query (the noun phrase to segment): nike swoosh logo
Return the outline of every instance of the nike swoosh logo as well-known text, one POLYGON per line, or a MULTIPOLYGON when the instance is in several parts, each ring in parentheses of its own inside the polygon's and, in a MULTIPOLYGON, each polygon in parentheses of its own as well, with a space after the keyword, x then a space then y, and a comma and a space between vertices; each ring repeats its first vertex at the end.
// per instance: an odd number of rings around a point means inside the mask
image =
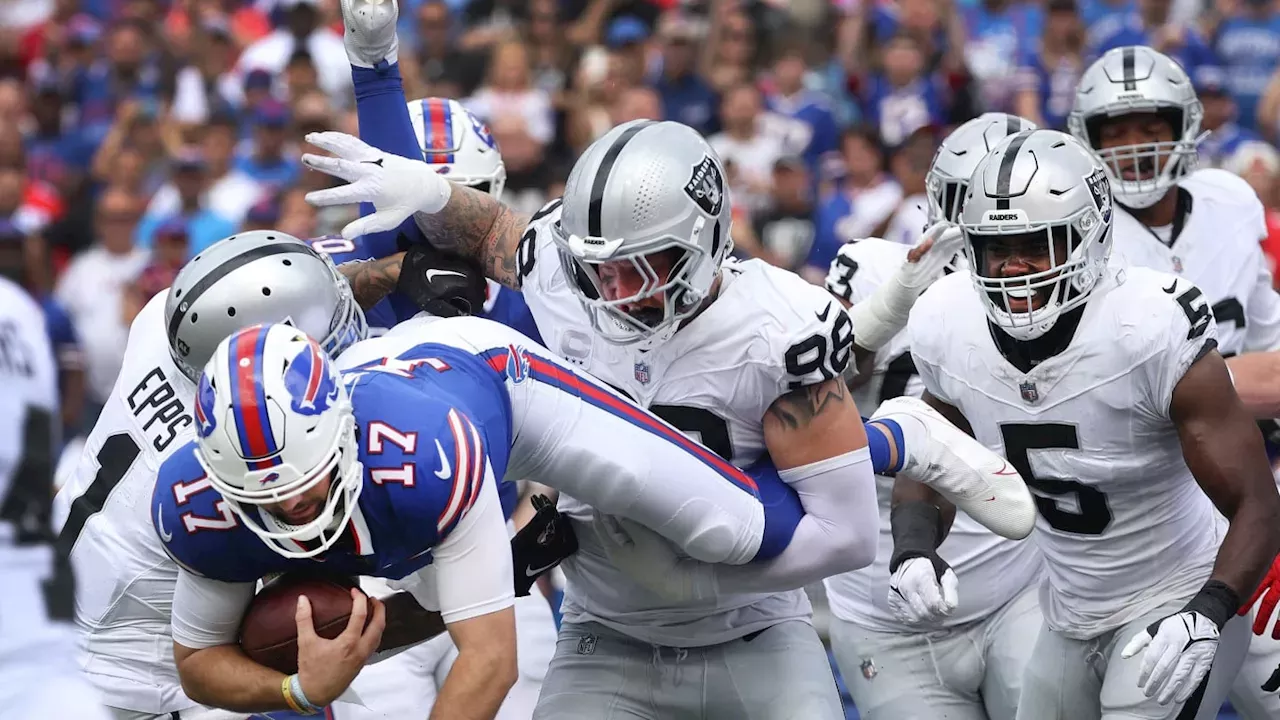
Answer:
POLYGON ((526 576, 531 578, 536 577, 542 573, 558 565, 560 561, 556 561, 539 568, 526 567, 526 576))
POLYGON ((1176 288, 1177 284, 1177 280, 1175 279, 1168 288, 1162 288, 1164 292, 1171 295, 1175 293, 1176 288))
POLYGON ((429 283, 439 276, 455 276, 464 278, 466 277, 462 272, 433 269, 427 269, 424 275, 429 283))
POLYGON ((163 526, 163 508, 158 506, 157 510, 156 523, 159 534, 165 543, 169 543, 173 538, 172 534, 166 531, 163 526))
POLYGON ((444 450, 438 438, 435 442, 441 464, 441 469, 436 471, 435 474, 439 479, 447 479, 453 476, 451 466, 444 450))
POLYGON ((361 161, 362 164, 371 164, 375 165, 379 167, 383 167, 384 159, 379 157, 378 159, 369 161, 361 161))
POLYGON ((825 322, 830 313, 832 309, 833 305, 830 304, 824 308, 824 310, 818 313, 815 313, 820 322, 825 322))
POLYGON ((1016 469, 1011 469, 1007 462, 1003 464, 1003 465, 1000 471, 997 471, 992 474, 1003 476, 1007 476, 1016 475, 1017 473, 1016 469))

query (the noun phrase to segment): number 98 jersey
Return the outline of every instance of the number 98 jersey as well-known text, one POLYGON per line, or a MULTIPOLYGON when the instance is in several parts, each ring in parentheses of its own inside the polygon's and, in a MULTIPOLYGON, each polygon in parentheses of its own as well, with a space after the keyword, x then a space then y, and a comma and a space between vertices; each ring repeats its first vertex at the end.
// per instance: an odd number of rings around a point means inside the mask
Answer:
POLYGON ((108 705, 161 715, 194 705, 182 693, 173 663, 169 615, 178 568, 170 561, 153 530, 149 509, 157 471, 164 460, 194 437, 190 401, 196 390, 171 361, 163 318, 168 290, 151 299, 134 320, 120 373, 71 477, 54 501, 55 525, 62 525, 58 543, 69 550, 79 585, 75 618, 83 634, 82 668, 108 705))
POLYGON ((995 344, 985 311, 967 273, 946 276, 925 292, 912 311, 907 329, 917 368, 929 393, 963 412, 980 442, 1004 455, 1031 487, 1039 510, 1036 539, 1045 556, 1047 573, 1040 600, 1047 625, 1069 637, 1086 640, 1133 620, 1163 604, 1188 598, 1208 579, 1223 532, 1212 503, 1197 484, 1185 462, 1169 408, 1175 386, 1193 363, 1216 347, 1216 329, 1201 291, 1189 282, 1145 268, 1112 267, 1094 289, 1067 348, 1024 373, 1005 359, 995 344))

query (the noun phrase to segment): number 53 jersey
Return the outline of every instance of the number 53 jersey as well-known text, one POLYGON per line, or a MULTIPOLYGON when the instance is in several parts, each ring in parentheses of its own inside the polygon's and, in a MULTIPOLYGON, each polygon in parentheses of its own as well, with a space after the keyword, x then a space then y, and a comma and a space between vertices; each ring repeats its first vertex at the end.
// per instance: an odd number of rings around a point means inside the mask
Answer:
POLYGON ((911 347, 922 380, 930 394, 962 411, 980 442, 1004 455, 1032 488, 1039 512, 1035 537, 1046 558, 1047 574, 1041 589, 1041 607, 1049 627, 1069 637, 1087 640, 1131 621, 1166 603, 1191 597, 1209 576, 1223 532, 1212 504, 1188 470, 1169 410, 1174 388, 1191 365, 1216 347, 1216 328, 1202 292, 1191 283, 1156 271, 1113 264, 1095 287, 1067 348, 1024 373, 1008 361, 996 347, 983 305, 967 273, 952 274, 935 283, 916 303, 908 325, 911 347))

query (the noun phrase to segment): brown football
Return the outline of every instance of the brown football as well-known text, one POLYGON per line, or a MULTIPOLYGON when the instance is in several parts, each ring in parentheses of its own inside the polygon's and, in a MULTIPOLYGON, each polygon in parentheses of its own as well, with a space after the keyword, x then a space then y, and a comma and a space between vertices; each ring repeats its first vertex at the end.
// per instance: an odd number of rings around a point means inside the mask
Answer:
POLYGON ((347 626, 353 603, 350 588, 357 586, 353 579, 286 575, 269 583, 253 599, 242 621, 239 634, 241 648, 253 661, 287 674, 297 673, 297 633, 296 612, 298 597, 304 595, 308 597, 312 610, 312 619, 317 635, 329 639, 336 638, 347 626))

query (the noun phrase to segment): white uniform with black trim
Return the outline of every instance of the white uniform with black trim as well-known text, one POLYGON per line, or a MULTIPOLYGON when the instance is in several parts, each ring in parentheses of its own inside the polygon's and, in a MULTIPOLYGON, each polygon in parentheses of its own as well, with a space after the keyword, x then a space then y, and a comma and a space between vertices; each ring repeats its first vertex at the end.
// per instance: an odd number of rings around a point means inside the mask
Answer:
POLYGON ((78 675, 74 662, 75 638, 70 624, 75 584, 64 563, 58 562, 49 532, 49 498, 53 482, 55 423, 58 416, 57 372, 41 309, 20 286, 0 277, 0 511, 0 584, 5 592, 0 608, 0 718, 73 717, 98 719, 107 717, 92 688, 78 675))
MULTIPOLYGON (((1130 264, 1152 268, 1187 278, 1203 290, 1210 303, 1217 324, 1220 352, 1226 357, 1243 353, 1280 350, 1280 296, 1273 288, 1273 277, 1259 243, 1267 234, 1264 207, 1251 187, 1237 175, 1219 169, 1200 169, 1178 184, 1192 196, 1191 210, 1177 238, 1169 245, 1171 227, 1149 229, 1127 212, 1117 212, 1113 234, 1116 249, 1130 264)), ((1248 658, 1231 694, 1232 705, 1248 720, 1261 720, 1280 717, 1280 693, 1265 693, 1260 687, 1280 663, 1280 643, 1267 633, 1252 639, 1248 658)), ((1274 442, 1273 422, 1263 423, 1274 442)))
MULTIPOLYGON (((1187 468, 1169 409, 1174 388, 1191 365, 1215 345, 1217 332, 1201 291, 1189 282, 1143 268, 1112 265, 1093 291, 1068 347, 1025 374, 1010 364, 996 348, 982 303, 966 274, 942 278, 919 299, 907 325, 916 364, 929 393, 961 410, 981 442, 1004 453, 1035 492, 1040 511, 1035 538, 1046 558, 1046 578, 1039 593, 1045 622, 1025 678, 1019 717, 1087 717, 1109 712, 1165 712, 1141 694, 1136 678, 1141 655, 1124 661, 1118 656, 1124 642, 1154 620, 1180 609, 1208 579, 1225 529, 1217 520, 1215 509, 1187 468), (1065 702, 1071 711, 1057 716, 1065 702)), ((1233 638, 1234 622, 1224 630, 1213 677, 1219 679, 1247 648, 1233 638)), ((1227 688, 1214 686, 1205 695, 1204 706, 1220 704, 1227 688)))
MULTIPOLYGON (((894 549, 889 515, 893 478, 877 476, 877 491, 881 515, 880 542, 873 565, 825 579, 828 602, 836 621, 831 629, 833 650, 860 713, 870 720, 935 715, 939 717, 1013 719, 1021 684, 1021 676, 1041 624, 1036 593, 1043 570, 1042 556, 1033 542, 1008 540, 992 533, 960 511, 939 552, 958 574, 960 603, 953 614, 935 626, 906 625, 895 619, 888 607, 890 558, 894 549)), ((839 249, 843 285, 836 292, 854 304, 865 300, 903 264, 911 247, 871 237, 839 249)), ((876 355, 873 371, 853 393, 861 412, 871 415, 883 400, 904 395, 919 396, 923 389, 909 350, 908 333, 904 330, 893 337, 876 355)))
MULTIPOLYGON (((762 418, 775 400, 794 386, 813 384, 836 376, 847 361, 851 339, 849 319, 827 293, 792 274, 759 261, 725 262, 718 298, 667 341, 649 352, 613 345, 594 337, 589 317, 568 282, 550 230, 560 214, 558 200, 544 208, 525 235, 518 255, 523 293, 549 349, 618 389, 737 466, 746 466, 765 453, 762 418)), ((810 625, 811 605, 802 590, 770 594, 725 595, 711 601, 674 605, 655 596, 610 563, 597 540, 592 508, 563 495, 559 507, 576 521, 581 550, 562 565, 567 581, 560 645, 546 681, 538 717, 599 712, 598 704, 574 704, 568 694, 582 691, 582 680, 599 672, 601 682, 624 675, 631 664, 649 661, 653 646, 669 646, 681 664, 689 652, 701 653, 708 688, 731 677, 716 713, 731 713, 730 702, 781 703, 793 695, 799 708, 812 708, 807 717, 825 717, 830 707, 807 704, 802 694, 821 684, 815 694, 825 693, 831 681, 819 642, 810 625), (766 656, 734 666, 727 659, 741 651, 763 652, 766 641, 752 646, 739 639, 774 628, 796 633, 795 652, 776 660, 766 656), (598 669, 573 662, 589 650, 598 669), (584 628, 596 628, 589 641, 579 640, 584 628), (791 688, 779 678, 798 678, 791 688)), ((665 717, 696 711, 691 703, 703 701, 701 691, 669 689, 657 700, 650 683, 628 683, 622 691, 635 711, 665 717)))

